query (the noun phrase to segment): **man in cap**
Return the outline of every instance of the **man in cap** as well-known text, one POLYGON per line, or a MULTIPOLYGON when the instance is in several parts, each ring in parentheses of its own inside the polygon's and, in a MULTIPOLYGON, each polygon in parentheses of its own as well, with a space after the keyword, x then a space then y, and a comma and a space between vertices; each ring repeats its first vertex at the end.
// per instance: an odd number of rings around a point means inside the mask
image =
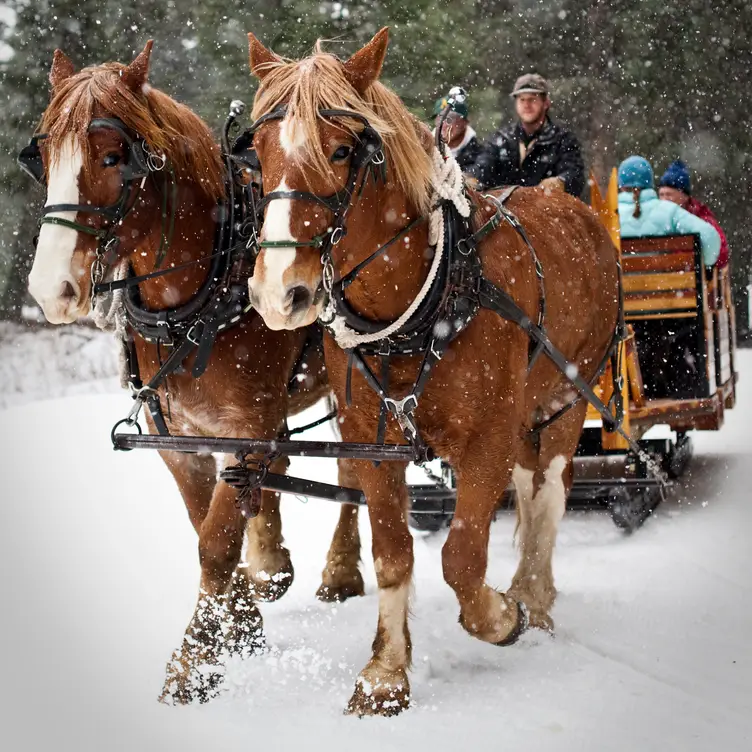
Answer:
POLYGON ((444 142, 450 149, 455 159, 463 171, 468 170, 474 163, 481 150, 475 131, 469 123, 469 110, 467 102, 467 92, 461 87, 453 87, 446 96, 437 100, 434 107, 435 127, 439 127, 443 119, 442 138, 444 142), (450 108, 444 119, 443 116, 447 108, 450 108))
POLYGON ((518 122, 513 125, 500 129, 484 144, 483 149, 470 173, 477 181, 480 188, 489 188, 502 185, 542 186, 547 189, 563 189, 579 198, 585 185, 584 167, 579 143, 574 135, 552 121, 548 115, 550 104, 548 83, 542 76, 532 73, 518 77, 511 95, 514 99, 518 122))

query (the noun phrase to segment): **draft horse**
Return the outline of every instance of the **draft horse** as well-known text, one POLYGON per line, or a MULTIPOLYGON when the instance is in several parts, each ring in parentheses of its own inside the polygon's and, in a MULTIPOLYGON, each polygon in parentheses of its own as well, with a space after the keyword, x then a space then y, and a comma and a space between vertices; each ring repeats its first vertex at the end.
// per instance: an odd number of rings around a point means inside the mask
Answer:
MULTIPOLYGON (((618 255, 605 229, 586 205, 562 192, 518 188, 503 205, 499 193, 482 195, 465 188, 448 154, 440 155, 428 129, 413 118, 399 98, 378 81, 387 48, 388 32, 386 28, 344 63, 318 46, 312 55, 296 63, 280 59, 250 34, 250 69, 261 80, 254 104, 252 128, 266 191, 258 257, 250 284, 251 300, 272 330, 292 330, 319 317, 328 325, 324 357, 338 404, 343 440, 368 443, 381 433, 389 442, 415 441, 416 427, 427 448, 453 465, 457 478, 457 509, 442 550, 443 574, 459 601, 461 626, 475 638, 497 645, 511 644, 527 625, 552 631, 551 611, 556 594, 552 572, 552 550, 572 479, 572 459, 584 421, 586 402, 579 401, 562 411, 577 395, 569 379, 552 363, 548 351, 539 358, 521 324, 545 320, 548 337, 586 380, 592 380, 610 350, 619 317, 618 255), (516 489, 520 562, 509 589, 503 593, 486 583, 489 529, 497 504, 511 479, 516 489), (448 289, 433 264, 440 251, 456 259, 448 289), (425 370, 426 346, 415 348, 413 333, 423 331, 425 341, 446 351, 425 370), (500 289, 518 321, 488 309, 500 289), (457 314, 437 323, 435 310, 448 310, 441 291, 448 290, 457 314), (449 215, 467 226, 457 242, 449 215), (384 403, 389 407, 387 425, 378 427, 384 403), (424 310, 438 288, 440 295, 432 309, 424 310), (456 183, 441 182, 445 170, 456 183)), ((408 623, 408 602, 413 564, 413 544, 407 523, 408 498, 404 463, 351 461, 351 467, 365 493, 373 535, 373 556, 379 591, 378 626, 370 660, 361 672, 347 708, 353 714, 395 714, 408 706, 411 645, 408 623)))
MULTIPOLYGON (((136 371, 146 385, 189 333, 172 340, 164 333, 179 331, 178 323, 205 309, 221 280, 214 244, 221 213, 226 211, 226 170, 210 130, 191 110, 146 83, 152 45, 151 41, 130 65, 110 63, 76 71, 70 59, 57 49, 50 74, 51 100, 27 164, 47 186, 47 199, 28 287, 52 324, 71 323, 91 312, 93 281, 109 278, 123 262, 137 278, 161 269, 181 268, 162 276, 144 279, 126 298, 127 336, 132 342, 136 371)), ((262 618, 254 601, 280 598, 292 582, 293 572, 289 552, 283 544, 278 494, 264 491, 258 516, 248 522, 237 509, 235 490, 217 479, 217 464, 211 454, 191 455, 168 451, 161 454, 179 487, 198 540, 201 575, 198 603, 182 644, 169 662, 162 700, 181 702, 208 698, 217 687, 219 672, 198 671, 203 664, 218 664, 224 651, 253 652, 263 644, 262 618), (244 535, 247 549, 241 561, 244 535)), ((247 311, 218 333, 202 357, 200 345, 158 388, 156 417, 146 416, 152 433, 159 414, 170 432, 200 436, 277 436, 288 416, 314 403, 329 391, 320 353, 308 352, 305 375, 292 392, 287 389, 305 349, 306 331, 270 331, 256 313, 247 311), (203 375, 193 378, 200 357, 203 375)), ((350 508, 343 510, 319 594, 325 600, 362 594, 356 518, 350 508)), ((287 461, 277 460, 277 469, 283 471, 287 461)))

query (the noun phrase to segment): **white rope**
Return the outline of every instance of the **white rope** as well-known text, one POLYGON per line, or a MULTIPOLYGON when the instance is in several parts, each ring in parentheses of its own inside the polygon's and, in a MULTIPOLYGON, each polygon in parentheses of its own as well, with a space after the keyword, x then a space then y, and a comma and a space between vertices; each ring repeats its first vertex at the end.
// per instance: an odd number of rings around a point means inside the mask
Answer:
MULTIPOLYGON (((92 318, 96 326, 101 330, 113 333, 119 344, 119 370, 121 388, 127 388, 130 378, 129 368, 127 362, 127 353, 125 340, 126 332, 126 323, 124 301, 125 289, 118 289, 113 292, 111 296, 98 296, 96 303, 92 312, 92 318)), ((128 270, 128 260, 123 260, 114 270, 111 281, 120 281, 126 277, 128 270)))
POLYGON ((447 147, 445 157, 435 147, 433 152, 432 201, 433 208, 429 216, 429 244, 435 248, 432 265, 420 291, 406 311, 394 322, 378 332, 361 334, 348 327, 344 318, 335 314, 334 303, 330 300, 321 318, 326 321, 331 321, 329 328, 341 348, 346 349, 387 338, 401 329, 415 313, 428 294, 440 269, 444 251, 444 215, 439 199, 451 201, 461 216, 468 217, 472 209, 464 191, 464 181, 461 169, 447 147))

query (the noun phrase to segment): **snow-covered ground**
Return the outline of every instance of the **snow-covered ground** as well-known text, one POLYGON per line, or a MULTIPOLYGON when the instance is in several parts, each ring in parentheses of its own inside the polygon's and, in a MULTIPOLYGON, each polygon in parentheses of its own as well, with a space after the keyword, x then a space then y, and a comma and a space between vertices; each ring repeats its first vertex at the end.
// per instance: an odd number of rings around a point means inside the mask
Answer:
POLYGON ((14 406, 45 398, 119 390, 117 349, 113 336, 87 326, 72 326, 36 329, 0 321, 0 408, 14 406))
MULTIPOLYGON (((752 351, 740 352, 741 396, 722 433, 695 436, 697 455, 675 498, 631 538, 621 535, 604 514, 566 515, 554 564, 561 596, 555 608, 556 639, 530 633, 512 648, 496 648, 471 639, 458 624, 455 597, 440 575, 443 534, 417 538, 415 588, 411 626, 414 645, 413 708, 398 718, 358 720, 341 715, 356 674, 368 658, 376 621, 376 598, 367 522, 362 521, 367 596, 335 607, 313 598, 338 510, 332 503, 284 499, 285 535, 297 570, 294 585, 279 603, 262 606, 270 649, 269 654, 229 665, 228 691, 210 705, 172 708, 157 704, 165 663, 180 640, 194 603, 198 579, 197 544, 175 485, 156 454, 112 452, 109 445, 110 425, 127 411, 130 399, 123 393, 83 395, 10 407, 0 414, 1 461, 0 560, 6 588, 0 619, 0 748, 10 750, 102 751, 203 750, 446 750, 667 751, 752 749, 752 550, 752 444, 748 436, 752 408, 752 351)), ((516 564, 512 517, 504 515, 493 525, 489 582, 507 587, 516 564)), ((295 460, 292 470, 318 478, 334 478, 334 465, 323 471, 321 461, 295 460)))

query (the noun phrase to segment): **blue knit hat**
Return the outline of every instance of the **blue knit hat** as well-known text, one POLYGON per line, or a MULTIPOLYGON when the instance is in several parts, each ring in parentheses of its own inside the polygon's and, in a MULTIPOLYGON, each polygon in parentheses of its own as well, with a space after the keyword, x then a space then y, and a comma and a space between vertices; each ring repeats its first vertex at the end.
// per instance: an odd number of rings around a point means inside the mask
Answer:
POLYGON ((680 160, 676 160, 670 164, 666 171, 661 178, 659 183, 659 187, 670 187, 681 191, 688 195, 691 195, 691 184, 689 171, 685 163, 680 160))
POLYGON ((642 157, 638 156, 630 156, 621 163, 618 170, 618 185, 620 189, 625 188, 629 188, 648 189, 653 187, 653 171, 648 161, 642 157))

